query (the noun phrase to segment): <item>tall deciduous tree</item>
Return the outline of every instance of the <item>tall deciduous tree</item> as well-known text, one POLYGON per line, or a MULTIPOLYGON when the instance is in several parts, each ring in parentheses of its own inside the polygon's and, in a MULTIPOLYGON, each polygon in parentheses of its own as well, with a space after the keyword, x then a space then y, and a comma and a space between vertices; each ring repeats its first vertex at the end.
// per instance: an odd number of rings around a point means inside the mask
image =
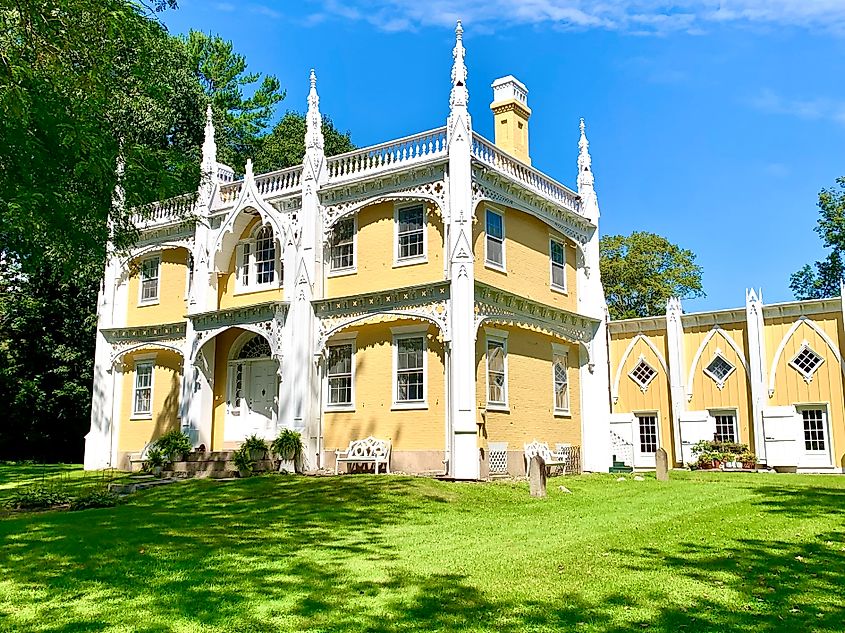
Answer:
MULTIPOLYGON (((256 171, 270 171, 289 167, 301 164, 305 153, 304 141, 306 132, 306 121, 304 115, 289 110, 274 128, 272 132, 263 139, 254 161, 256 171)), ((353 150, 355 146, 351 141, 349 132, 341 132, 336 129, 331 119, 324 115, 322 129, 324 137, 324 150, 327 157, 353 150)))
POLYGON ((790 288, 797 299, 809 299, 830 297, 839 295, 841 282, 845 276, 845 267, 843 263, 843 253, 845 253, 845 177, 841 177, 836 180, 837 187, 822 190, 819 195, 818 205, 819 209, 819 217, 815 231, 821 237, 824 247, 831 249, 830 253, 823 259, 811 265, 807 264, 790 277, 790 288))
POLYGON ((233 43, 218 36, 191 30, 182 40, 201 86, 212 103, 215 119, 218 159, 240 172, 248 158, 255 158, 274 113, 275 106, 286 97, 278 79, 272 75, 263 76, 259 73, 247 72, 247 63, 244 56, 234 51, 233 43), (245 89, 252 93, 245 97, 245 89))
POLYGON ((702 268, 695 263, 695 255, 690 251, 679 247, 661 236, 646 232, 635 232, 628 236, 616 235, 602 237, 600 244, 600 261, 601 273, 610 315, 615 319, 655 316, 665 313, 666 302, 670 297, 692 298, 705 296, 702 286, 702 268))

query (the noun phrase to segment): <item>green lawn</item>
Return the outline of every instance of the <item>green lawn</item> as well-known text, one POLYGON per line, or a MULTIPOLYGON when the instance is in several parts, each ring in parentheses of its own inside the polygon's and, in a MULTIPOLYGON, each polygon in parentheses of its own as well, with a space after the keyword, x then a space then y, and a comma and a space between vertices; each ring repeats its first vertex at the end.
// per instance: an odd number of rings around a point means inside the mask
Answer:
MULTIPOLYGON (((135 494, 119 508, 6 516, 0 520, 0 631, 362 631, 397 632, 420 631, 568 631, 587 632, 656 631, 842 632, 845 626, 845 477, 675 473, 670 484, 594 475, 551 479, 547 500, 530 500, 526 484, 452 484, 417 478, 357 476, 321 479, 269 476, 234 482, 191 481, 135 494)), ((16 477, 13 467, 0 467, 0 490, 16 477)))

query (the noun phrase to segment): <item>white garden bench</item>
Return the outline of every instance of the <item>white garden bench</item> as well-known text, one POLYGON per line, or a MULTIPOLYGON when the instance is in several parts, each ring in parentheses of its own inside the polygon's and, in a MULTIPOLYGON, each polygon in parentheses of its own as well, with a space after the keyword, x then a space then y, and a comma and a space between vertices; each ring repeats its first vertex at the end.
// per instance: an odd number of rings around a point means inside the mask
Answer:
POLYGON ((135 465, 138 464, 144 465, 142 464, 147 461, 148 457, 148 453, 153 446, 155 442, 148 442, 140 452, 130 453, 129 456, 130 470, 133 470, 135 465))
POLYGON ((566 467, 568 463, 568 458, 567 454, 553 453, 547 443, 535 440, 530 443, 524 444, 524 452, 526 475, 529 471, 529 467, 531 459, 536 456, 540 456, 544 461, 547 468, 558 467, 562 467, 565 473, 566 467))
POLYGON ((389 440, 381 440, 371 436, 364 439, 351 441, 346 450, 335 450, 336 457, 335 474, 338 474, 338 467, 341 462, 348 463, 370 463, 374 464, 375 473, 378 474, 380 464, 384 464, 386 469, 386 473, 390 475, 390 460, 391 444, 389 440))

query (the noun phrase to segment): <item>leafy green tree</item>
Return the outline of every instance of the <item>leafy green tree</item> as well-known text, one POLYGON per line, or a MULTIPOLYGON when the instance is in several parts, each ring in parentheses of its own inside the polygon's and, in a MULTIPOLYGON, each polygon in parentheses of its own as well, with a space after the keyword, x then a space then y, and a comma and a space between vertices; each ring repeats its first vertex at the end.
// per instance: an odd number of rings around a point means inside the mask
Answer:
MULTIPOLYGON (((306 132, 306 120, 304 115, 296 112, 288 111, 277 124, 271 133, 262 139, 260 147, 254 159, 255 168, 257 172, 263 172, 281 169, 301 164, 305 153, 304 141, 306 132)), ((331 119, 324 115, 322 129, 324 137, 324 150, 327 157, 353 150, 355 146, 351 140, 349 132, 341 132, 336 129, 331 119)))
POLYGON ((670 297, 693 298, 705 296, 702 286, 702 268, 695 263, 695 255, 690 251, 679 247, 661 236, 646 232, 633 232, 630 236, 615 235, 602 237, 600 243, 600 265, 603 284, 610 314, 613 319, 620 319, 661 315, 665 313, 666 302, 670 297))
POLYGON ((248 72, 245 56, 235 52, 232 43, 218 36, 191 30, 182 40, 200 85, 211 102, 214 112, 218 153, 218 160, 240 172, 248 158, 254 158, 261 144, 262 138, 272 119, 276 105, 285 98, 285 91, 281 90, 280 81, 274 76, 248 72), (252 92, 251 96, 245 96, 244 90, 252 92))
POLYGON ((845 268, 843 264, 842 256, 845 251, 845 177, 841 177, 836 180, 838 188, 824 189, 820 192, 818 201, 819 217, 815 231, 821 238, 824 246, 832 251, 823 259, 811 265, 806 265, 790 277, 790 288, 796 298, 800 300, 838 296, 840 292, 840 283, 845 277, 845 268))

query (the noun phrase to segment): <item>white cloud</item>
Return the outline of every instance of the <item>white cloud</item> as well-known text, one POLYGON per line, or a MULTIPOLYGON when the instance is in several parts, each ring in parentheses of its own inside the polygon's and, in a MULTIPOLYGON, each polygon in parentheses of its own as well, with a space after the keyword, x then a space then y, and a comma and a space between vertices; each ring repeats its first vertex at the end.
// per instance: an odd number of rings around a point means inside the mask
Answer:
POLYGON ((452 26, 457 18, 462 18, 466 24, 489 28, 517 24, 550 24, 561 28, 580 29, 598 28, 642 34, 664 34, 674 32, 700 33, 717 24, 773 26, 791 26, 829 30, 845 34, 845 0, 424 0, 322 0, 321 12, 353 20, 364 20, 383 30, 410 30, 423 26, 452 26))
POLYGON ((749 105, 758 110, 766 113, 791 116, 807 120, 830 120, 845 126, 845 101, 822 98, 803 99, 797 98, 786 98, 770 90, 766 90, 749 100, 749 105))

